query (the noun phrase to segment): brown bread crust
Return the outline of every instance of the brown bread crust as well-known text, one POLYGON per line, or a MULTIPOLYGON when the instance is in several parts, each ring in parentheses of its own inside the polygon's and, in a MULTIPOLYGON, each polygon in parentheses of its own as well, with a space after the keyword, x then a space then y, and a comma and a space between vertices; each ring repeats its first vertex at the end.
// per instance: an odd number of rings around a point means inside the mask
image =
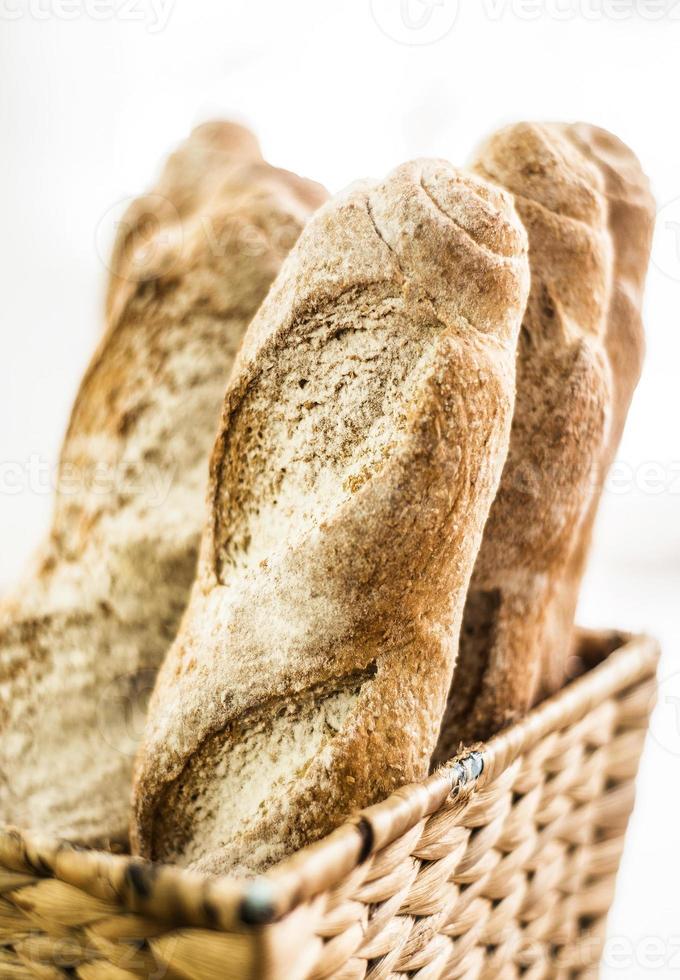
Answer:
POLYGON ((0 820, 88 843, 126 844, 131 770, 146 699, 158 665, 175 634, 193 581, 203 519, 209 457, 227 379, 242 335, 310 212, 326 198, 322 188, 265 164, 253 136, 239 125, 212 123, 199 127, 169 160, 153 193, 131 204, 113 252, 107 307, 107 329, 80 386, 61 454, 59 487, 52 530, 31 572, 0 606, 0 820))
POLYGON ((461 743, 484 739, 518 717, 539 697, 557 690, 564 682, 568 668, 575 604, 602 481, 618 444, 642 358, 642 330, 639 309, 648 253, 653 203, 636 159, 616 138, 586 126, 519 124, 498 132, 481 148, 474 165, 476 171, 511 191, 529 237, 532 288, 518 346, 517 395, 508 459, 484 534, 464 614, 459 656, 434 761, 435 765, 453 756, 461 743))
POLYGON ((164 663, 151 702, 145 743, 138 758, 133 797, 132 845, 144 855, 213 871, 258 870, 328 831, 351 811, 426 773, 448 690, 466 587, 507 448, 514 389, 514 348, 528 288, 526 239, 507 195, 441 161, 414 161, 397 169, 381 183, 355 185, 316 214, 301 236, 247 334, 227 395, 212 463, 211 518, 204 537, 198 579, 179 635, 164 663))
POLYGON ((560 588, 560 597, 551 620, 551 631, 546 644, 546 651, 555 650, 555 656, 546 658, 541 672, 542 686, 539 695, 549 694, 558 689, 564 681, 568 639, 572 634, 581 583, 586 567, 600 497, 608 471, 615 459, 623 432, 629 407, 642 370, 645 342, 642 309, 645 282, 651 250, 656 207, 647 178, 633 152, 617 137, 600 128, 582 123, 570 127, 571 135, 583 153, 596 165, 603 175, 609 225, 614 251, 614 278, 607 319, 605 346, 611 369, 612 387, 612 409, 609 436, 601 461, 597 485, 560 588))

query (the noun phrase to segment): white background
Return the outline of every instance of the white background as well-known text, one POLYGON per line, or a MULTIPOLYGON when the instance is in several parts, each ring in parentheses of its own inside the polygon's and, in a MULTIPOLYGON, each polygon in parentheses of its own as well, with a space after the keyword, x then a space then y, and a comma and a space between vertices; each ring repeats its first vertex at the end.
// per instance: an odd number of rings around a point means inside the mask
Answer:
POLYGON ((639 797, 611 921, 604 977, 680 976, 680 752, 679 613, 680 561, 679 304, 680 298, 680 2, 660 0, 460 0, 366 0, 347 3, 180 0, 0 0, 0 130, 2 145, 0 264, 0 591, 15 577, 49 521, 51 502, 47 489, 77 383, 102 326, 101 304, 111 205, 148 187, 164 154, 197 122, 216 116, 235 116, 255 127, 269 161, 323 181, 333 192, 358 176, 380 176, 407 157, 436 154, 463 164, 480 138, 501 123, 521 119, 586 119, 611 129, 635 149, 651 179, 660 210, 646 304, 649 355, 619 454, 617 479, 604 495, 596 545, 580 608, 583 623, 651 631, 663 640, 661 703, 639 781, 639 797))

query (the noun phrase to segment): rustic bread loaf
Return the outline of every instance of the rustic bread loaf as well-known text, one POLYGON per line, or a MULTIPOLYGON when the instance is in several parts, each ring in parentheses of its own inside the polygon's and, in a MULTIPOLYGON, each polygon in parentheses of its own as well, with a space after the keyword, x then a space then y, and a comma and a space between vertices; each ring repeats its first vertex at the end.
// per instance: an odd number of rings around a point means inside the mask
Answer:
POLYGON ((508 458, 480 547, 463 618, 459 655, 434 763, 444 762, 456 752, 460 743, 483 739, 522 714, 539 695, 555 691, 564 682, 569 656, 576 594, 602 479, 617 445, 640 364, 641 338, 639 303, 647 256, 649 200, 643 177, 633 157, 611 137, 582 126, 519 124, 498 132, 483 146, 474 164, 475 171, 510 191, 529 235, 532 286, 518 346, 516 403, 508 458), (629 196, 637 210, 631 222, 623 206, 629 196), (606 173, 605 153, 612 160, 606 173))
POLYGON ((602 457, 597 483, 588 513, 581 527, 561 585, 545 648, 541 679, 541 694, 551 693, 560 687, 564 678, 565 640, 572 632, 581 583, 585 569, 601 492, 608 472, 618 450, 628 411, 642 368, 645 342, 641 312, 646 274, 650 256, 656 207, 646 176, 633 152, 615 136, 602 129, 585 124, 570 126, 571 135, 582 151, 602 172, 614 253, 614 275, 604 342, 611 369, 612 391, 612 409, 608 440, 602 457))
POLYGON ((64 443, 53 527, 32 572, 0 606, 0 820, 89 842, 126 842, 132 762, 154 673, 175 634, 194 577, 212 447, 226 383, 240 339, 310 211, 326 197, 319 187, 264 164, 251 133, 227 123, 201 126, 167 163, 155 193, 131 205, 114 250, 106 332, 81 384, 64 443))
POLYGON ((402 784, 426 774, 448 690, 469 574, 506 454, 513 399, 516 337, 528 289, 527 241, 507 195, 441 161, 415 161, 399 167, 381 183, 360 183, 327 205, 310 221, 249 329, 229 386, 212 462, 209 521, 202 546, 198 577, 180 633, 162 667, 150 706, 146 737, 138 758, 133 797, 133 847, 145 855, 211 871, 258 870, 328 831, 353 809, 374 802, 402 784))

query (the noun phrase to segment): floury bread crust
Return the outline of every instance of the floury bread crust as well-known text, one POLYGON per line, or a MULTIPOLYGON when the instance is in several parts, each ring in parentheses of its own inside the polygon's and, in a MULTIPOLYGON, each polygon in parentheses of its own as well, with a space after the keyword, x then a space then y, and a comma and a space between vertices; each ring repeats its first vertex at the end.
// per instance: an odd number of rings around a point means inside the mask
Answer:
POLYGON ((623 432, 629 407, 642 370, 645 343, 642 316, 643 295, 652 242, 656 205, 649 188, 649 182, 633 152, 615 136, 602 129, 585 124, 577 124, 569 130, 582 152, 596 165, 603 175, 609 225, 614 251, 614 278, 604 342, 612 373, 612 414, 608 440, 601 462, 598 484, 561 586, 559 604, 554 616, 546 650, 560 651, 558 659, 547 657, 541 672, 544 679, 543 693, 550 693, 558 688, 563 680, 565 640, 572 632, 581 582, 585 571, 600 494, 610 467, 614 461, 623 432))
POLYGON ((615 453, 641 364, 643 343, 639 308, 648 255, 653 207, 645 179, 633 155, 613 136, 587 126, 519 124, 500 131, 481 148, 473 169, 510 191, 529 235, 532 288, 519 340, 516 405, 508 458, 474 570, 462 626, 459 656, 434 763, 448 760, 462 743, 483 739, 520 716, 540 696, 557 690, 564 682, 568 666, 576 601, 602 481, 615 453))
POLYGON ((133 797, 133 848, 145 855, 211 871, 258 870, 332 829, 348 813, 427 773, 449 685, 466 589, 483 528, 505 458, 512 412, 516 337, 528 290, 527 240, 507 195, 439 160, 406 163, 380 183, 359 183, 312 218, 248 331, 227 393, 223 418, 212 461, 210 522, 204 537, 198 579, 179 635, 162 667, 150 707, 146 738, 138 759, 133 797))
POLYGON ((193 581, 204 512, 209 456, 217 428, 225 385, 242 335, 310 212, 326 197, 320 187, 264 164, 253 136, 241 127, 214 122, 199 128, 168 162, 154 193, 134 203, 126 215, 113 257, 106 332, 81 384, 62 451, 59 488, 52 531, 32 571, 0 608, 0 820, 90 843, 126 843, 132 763, 145 702, 159 664, 175 634, 193 581))

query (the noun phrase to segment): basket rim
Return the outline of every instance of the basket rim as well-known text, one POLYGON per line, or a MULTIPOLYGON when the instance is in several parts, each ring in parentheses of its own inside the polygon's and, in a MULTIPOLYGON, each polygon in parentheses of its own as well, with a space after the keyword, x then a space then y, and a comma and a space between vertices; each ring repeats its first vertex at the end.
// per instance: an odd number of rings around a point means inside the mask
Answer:
POLYGON ((590 647, 606 650, 604 659, 489 741, 465 747, 456 757, 421 782, 403 786, 385 800, 356 813, 323 840, 307 846, 258 878, 210 877, 200 873, 131 856, 114 854, 12 827, 0 827, 0 868, 19 881, 27 876, 53 878, 103 900, 113 901, 126 911, 183 926, 233 932, 246 931, 278 920, 298 906, 337 884, 355 868, 438 809, 451 794, 465 798, 491 780, 548 733, 579 721, 598 703, 655 674, 660 652, 658 642, 646 634, 633 635, 616 631, 579 630, 579 638, 590 647))

